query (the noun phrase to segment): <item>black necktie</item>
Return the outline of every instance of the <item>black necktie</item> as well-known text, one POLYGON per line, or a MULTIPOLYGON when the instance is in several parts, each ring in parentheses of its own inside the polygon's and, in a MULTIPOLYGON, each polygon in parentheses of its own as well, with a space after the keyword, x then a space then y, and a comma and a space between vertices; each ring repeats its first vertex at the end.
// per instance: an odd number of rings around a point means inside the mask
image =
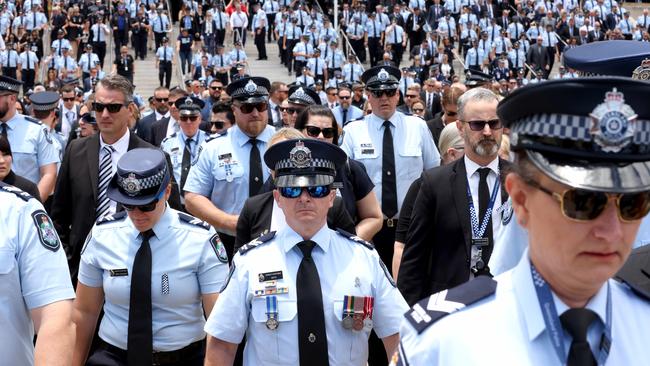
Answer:
POLYGON ((383 147, 382 162, 382 210, 388 219, 392 219, 397 213, 397 205, 395 167, 395 159, 392 133, 390 129, 391 123, 390 121, 384 121, 383 147))
POLYGON ((598 318, 597 314, 591 310, 584 308, 572 308, 563 313, 560 317, 561 324, 571 336, 572 340, 567 360, 567 366, 595 366, 596 362, 587 339, 587 332, 590 324, 598 318))
POLYGON ((320 280, 317 268, 311 255, 313 249, 317 243, 309 240, 296 244, 303 254, 303 258, 299 266, 296 277, 297 298, 300 366, 329 366, 328 355, 327 338, 324 315, 323 304, 320 280))
POLYGON ((248 142, 252 145, 250 153, 249 189, 249 196, 253 196, 259 193, 262 187, 263 183, 262 179, 263 177, 262 166, 260 152, 257 146, 258 139, 252 138, 248 142))
POLYGON ((194 141, 190 138, 185 139, 185 146, 182 158, 181 173, 181 180, 180 185, 181 191, 183 194, 183 188, 189 171, 191 159, 191 143, 194 141))
POLYGON ((347 114, 348 110, 346 109, 342 109, 342 126, 345 126, 347 121, 347 114))
MULTIPOLYGON (((490 190, 487 182, 487 178, 491 170, 490 168, 479 168, 478 171, 480 179, 478 189, 479 187, 479 225, 483 221, 487 212, 488 207, 490 198, 490 190)), ((489 247, 482 251, 483 259, 487 264, 491 253, 492 235, 492 223, 491 216, 487 223, 487 226, 483 237, 488 238, 489 242, 489 247)))
POLYGON ((7 128, 7 124, 6 123, 2 123, 1 125, 0 123, 1 133, 0 131, 1 136, 8 140, 7 128))
POLYGON ((152 323, 151 280, 152 264, 152 255, 149 240, 155 233, 151 230, 141 233, 142 242, 135 256, 132 271, 130 294, 129 315, 127 346, 127 362, 129 366, 144 365, 151 365, 153 348, 152 323))

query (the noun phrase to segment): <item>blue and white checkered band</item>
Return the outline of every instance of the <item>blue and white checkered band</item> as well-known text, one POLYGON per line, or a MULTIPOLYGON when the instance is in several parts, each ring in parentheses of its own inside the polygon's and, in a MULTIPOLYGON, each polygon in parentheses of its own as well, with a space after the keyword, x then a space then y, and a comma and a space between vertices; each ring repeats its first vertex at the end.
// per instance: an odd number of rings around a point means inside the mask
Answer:
POLYGON ((32 103, 32 108, 35 110, 43 111, 47 111, 55 109, 59 103, 58 99, 56 102, 49 104, 45 105, 41 104, 32 103))
POLYGON ((309 148, 305 147, 303 141, 297 141, 295 147, 290 151, 289 158, 294 167, 299 168, 306 168, 310 166, 312 160, 311 155, 311 151, 309 148))
POLYGON ((117 183, 128 196, 134 197, 139 195, 141 191, 158 186, 162 183, 165 177, 166 172, 166 168, 153 175, 149 177, 138 179, 134 173, 129 173, 127 177, 124 178, 118 175, 117 179, 117 183))
POLYGON ((257 91, 258 86, 252 81, 254 80, 249 80, 249 82, 245 85, 244 90, 249 93, 253 93, 257 91))
POLYGON ((632 141, 635 134, 636 121, 637 115, 631 107, 625 103, 623 92, 618 92, 615 87, 611 92, 607 92, 603 103, 597 106, 590 115, 593 119, 593 126, 591 130, 594 140, 605 152, 618 152, 632 141))
POLYGON ((284 169, 307 168, 319 168, 326 169, 334 171, 336 170, 336 166, 332 161, 324 159, 317 158, 313 158, 308 165, 299 167, 290 159, 284 159, 277 162, 275 166, 275 170, 278 171, 284 169))
POLYGON ((633 72, 632 77, 633 79, 644 80, 650 80, 650 59, 646 59, 642 61, 641 65, 636 68, 633 72))
POLYGON ((2 81, 4 82, 0 82, 0 91, 11 91, 17 93, 21 92, 20 91, 20 84, 15 84, 6 82, 2 81))
POLYGON ((302 87, 296 90, 290 97, 290 101, 293 100, 298 100, 306 104, 316 104, 316 101, 312 98, 306 93, 305 92, 302 87))

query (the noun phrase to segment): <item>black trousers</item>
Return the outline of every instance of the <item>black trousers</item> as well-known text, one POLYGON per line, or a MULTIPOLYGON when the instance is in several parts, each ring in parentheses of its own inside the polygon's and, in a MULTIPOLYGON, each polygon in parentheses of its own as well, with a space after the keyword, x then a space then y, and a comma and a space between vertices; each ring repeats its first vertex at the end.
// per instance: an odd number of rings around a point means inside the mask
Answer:
POLYGON ((2 67, 2 71, 4 76, 7 76, 16 79, 17 68, 15 67, 2 67))
POLYGON ((287 39, 286 42, 286 48, 285 52, 286 52, 285 64, 287 67, 289 72, 292 72, 293 68, 293 49, 297 42, 296 40, 291 40, 287 39))
POLYGON ((226 33, 225 29, 219 29, 215 30, 215 39, 216 45, 224 45, 225 35, 226 33))
POLYGON ((217 73, 215 74, 215 78, 220 81, 223 85, 227 85, 228 83, 228 73, 226 72, 224 73, 217 73))
POLYGON ((402 58, 404 50, 402 43, 395 43, 397 44, 392 44, 392 48, 393 54, 395 58, 393 61, 394 61, 396 66, 399 68, 402 58))
POLYGON ((171 79, 172 75, 172 62, 170 61, 160 61, 159 64, 159 76, 160 86, 165 86, 166 88, 170 88, 171 79))
POLYGON ((278 47, 279 51, 279 57, 281 61, 281 64, 286 65, 286 50, 283 49, 283 37, 280 37, 277 42, 278 47))
POLYGON ((164 38, 166 33, 164 32, 154 32, 154 38, 155 44, 154 53, 155 53, 162 43, 162 39, 164 38))
POLYGON ((106 53, 106 43, 104 42, 94 42, 93 45, 94 51, 97 55, 98 56, 101 67, 103 68, 104 64, 104 61, 106 53))
POLYGON ((372 37, 368 37, 368 47, 369 59, 371 67, 375 66, 383 59, 382 48, 380 43, 380 38, 372 37))
POLYGON ((361 63, 365 63, 366 55, 364 43, 364 39, 359 39, 361 40, 350 40, 350 43, 354 52, 358 58, 361 63))
POLYGON ((275 28, 275 23, 276 15, 274 12, 273 14, 267 13, 268 34, 268 42, 272 42, 272 38, 275 39, 275 32, 274 34, 275 28))
POLYGON ((266 59, 267 57, 266 51, 265 32, 264 28, 260 28, 255 31, 255 35, 254 40, 258 53, 259 60, 260 59, 266 59))
POLYGON ((555 60, 555 53, 556 55, 555 47, 546 47, 549 63, 549 69, 547 70, 543 70, 545 74, 545 78, 548 79, 550 73, 553 68, 555 60))
POLYGON ((35 70, 31 69, 23 69, 22 72, 23 90, 23 94, 25 94, 27 90, 33 88, 35 81, 35 70))
MULTIPOLYGON (((85 366, 127 366, 127 358, 125 350, 121 350, 109 345, 102 341, 99 347, 88 359, 85 366)), ((184 357, 181 361, 173 363, 165 363, 165 366, 202 366, 205 358, 205 345, 203 348, 188 357, 184 357)))
POLYGON ((114 36, 115 57, 117 60, 120 56, 120 48, 123 46, 127 46, 128 44, 128 33, 126 34, 122 34, 124 33, 117 31, 119 32, 114 32, 115 38, 114 36))
POLYGON ((142 33, 144 34, 137 34, 132 37, 133 41, 133 46, 135 50, 135 59, 139 58, 143 61, 146 57, 147 51, 147 37, 146 33, 142 33))

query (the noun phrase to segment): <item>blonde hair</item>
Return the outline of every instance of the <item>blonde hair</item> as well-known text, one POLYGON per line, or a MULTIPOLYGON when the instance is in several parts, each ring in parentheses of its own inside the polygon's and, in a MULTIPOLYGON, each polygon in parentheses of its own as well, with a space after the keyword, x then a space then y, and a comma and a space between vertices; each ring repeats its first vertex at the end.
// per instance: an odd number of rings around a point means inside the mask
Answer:
POLYGON ((464 142, 462 138, 455 122, 453 122, 445 126, 440 134, 438 146, 440 155, 444 156, 449 148, 455 148, 463 146, 464 142))
POLYGON ((294 128, 289 127, 285 127, 276 131, 274 135, 273 134, 268 143, 268 147, 269 147, 277 143, 285 140, 296 139, 302 139, 306 138, 305 135, 298 130, 294 128))

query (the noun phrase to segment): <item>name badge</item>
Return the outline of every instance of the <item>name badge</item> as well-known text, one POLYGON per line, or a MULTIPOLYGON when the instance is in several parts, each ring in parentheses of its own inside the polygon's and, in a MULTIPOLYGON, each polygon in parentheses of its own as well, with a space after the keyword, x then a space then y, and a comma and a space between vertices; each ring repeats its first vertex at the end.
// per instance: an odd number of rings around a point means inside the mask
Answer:
POLYGON ((274 280, 283 279, 283 272, 281 271, 274 271, 272 272, 260 273, 258 276, 259 282, 273 281, 274 280))
POLYGON ((231 152, 226 154, 218 155, 218 160, 226 160, 231 158, 232 156, 231 152))
POLYGON ((375 150, 373 149, 362 149, 361 152, 361 154, 368 155, 370 155, 374 154, 375 150))
POLYGON ((111 277, 115 277, 128 276, 128 269, 124 268, 125 269, 113 269, 109 270, 110 275, 111 277))

